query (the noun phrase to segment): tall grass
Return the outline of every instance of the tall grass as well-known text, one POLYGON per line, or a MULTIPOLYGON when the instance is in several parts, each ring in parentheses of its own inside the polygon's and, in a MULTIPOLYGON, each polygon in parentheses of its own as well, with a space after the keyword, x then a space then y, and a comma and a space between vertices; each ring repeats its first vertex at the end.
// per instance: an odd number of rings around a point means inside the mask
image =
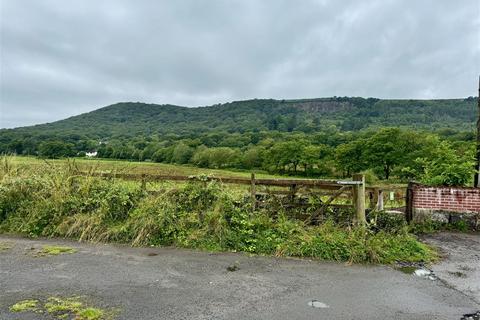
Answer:
POLYGON ((60 166, 51 166, 47 163, 32 169, 16 166, 7 158, 3 158, 0 170, 0 232, 25 234, 29 236, 64 237, 90 241, 112 241, 126 243, 136 246, 157 245, 169 245, 210 250, 237 251, 282 256, 311 257, 328 260, 358 262, 390 263, 396 260, 409 261, 430 261, 435 258, 434 252, 407 233, 406 228, 394 228, 390 230, 355 228, 338 224, 329 219, 317 226, 306 225, 303 221, 294 218, 290 211, 280 206, 273 206, 253 211, 247 195, 214 182, 191 182, 162 189, 154 195, 147 193, 139 184, 113 179, 105 179, 92 176, 96 168, 91 168, 89 175, 79 175, 75 162, 68 162, 60 166))

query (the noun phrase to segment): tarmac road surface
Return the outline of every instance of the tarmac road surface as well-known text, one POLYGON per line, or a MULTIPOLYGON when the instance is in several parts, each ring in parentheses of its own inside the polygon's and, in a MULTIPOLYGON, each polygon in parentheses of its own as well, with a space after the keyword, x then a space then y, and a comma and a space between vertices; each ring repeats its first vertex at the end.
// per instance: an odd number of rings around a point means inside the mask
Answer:
POLYGON ((423 240, 432 245, 438 248, 442 257, 441 261, 432 266, 433 272, 444 281, 451 286, 473 298, 476 302, 480 303, 480 232, 472 233, 465 233, 443 232, 425 236, 423 240))
POLYGON ((347 265, 306 260, 251 256, 235 253, 211 253, 172 248, 131 248, 125 246, 81 243, 57 239, 37 240, 0 236, 0 243, 7 243, 13 248, 0 251, 0 319, 52 319, 43 314, 10 312, 9 307, 22 299, 39 299, 43 301, 52 296, 84 296, 101 308, 120 308, 117 319, 303 319, 416 319, 461 319, 462 315, 480 310, 480 306, 475 300, 441 281, 434 281, 403 273, 386 266, 347 265), (44 245, 60 245, 74 247, 78 252, 54 256, 36 257, 30 254, 44 245))

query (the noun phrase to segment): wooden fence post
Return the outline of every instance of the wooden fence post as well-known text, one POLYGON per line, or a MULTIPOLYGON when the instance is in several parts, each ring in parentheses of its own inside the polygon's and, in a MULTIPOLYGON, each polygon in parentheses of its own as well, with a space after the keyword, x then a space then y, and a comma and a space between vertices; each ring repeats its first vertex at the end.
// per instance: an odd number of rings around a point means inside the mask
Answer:
POLYGON ((379 198, 379 190, 378 188, 374 188, 374 190, 369 192, 369 209, 375 210, 376 209, 377 209, 379 198))
POLYGON ((411 182, 409 182, 406 192, 406 204, 405 217, 408 223, 410 223, 413 219, 413 208, 414 184, 411 182))
POLYGON ((146 191, 146 174, 142 174, 141 177, 141 189, 142 191, 146 191))
POLYGON ((364 175, 360 174, 354 174, 352 181, 362 182, 353 186, 353 196, 355 212, 355 223, 363 226, 366 224, 365 207, 365 179, 364 175))
POLYGON ((291 203, 293 204, 295 200, 295 196, 297 191, 297 186, 296 184, 292 184, 290 187, 290 195, 291 203))
POLYGON ((381 189, 379 190, 378 191, 378 195, 377 210, 379 211, 383 211, 384 209, 384 205, 383 190, 381 189))
POLYGON ((374 201, 374 191, 369 191, 368 193, 369 205, 369 209, 374 209, 374 205, 372 205, 374 201))
POLYGON ((255 178, 255 174, 253 173, 251 173, 251 194, 252 208, 253 212, 256 208, 256 193, 255 178))

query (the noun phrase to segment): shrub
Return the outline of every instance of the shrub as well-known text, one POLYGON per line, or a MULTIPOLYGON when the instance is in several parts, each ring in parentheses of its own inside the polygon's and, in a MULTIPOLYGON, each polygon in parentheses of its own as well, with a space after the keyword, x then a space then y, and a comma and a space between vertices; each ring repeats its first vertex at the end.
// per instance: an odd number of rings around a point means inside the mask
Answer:
POLYGON ((407 223, 404 216, 399 214, 382 211, 371 211, 367 213, 367 219, 369 223, 369 229, 375 232, 383 231, 391 233, 398 233, 403 232, 406 227, 407 227, 407 223))
POLYGON ((468 185, 470 182, 474 172, 473 159, 473 152, 470 150, 464 154, 460 154, 454 150, 450 144, 446 142, 440 143, 438 154, 433 160, 425 160, 424 168, 424 172, 421 177, 421 181, 426 184, 433 185, 457 186, 468 185))

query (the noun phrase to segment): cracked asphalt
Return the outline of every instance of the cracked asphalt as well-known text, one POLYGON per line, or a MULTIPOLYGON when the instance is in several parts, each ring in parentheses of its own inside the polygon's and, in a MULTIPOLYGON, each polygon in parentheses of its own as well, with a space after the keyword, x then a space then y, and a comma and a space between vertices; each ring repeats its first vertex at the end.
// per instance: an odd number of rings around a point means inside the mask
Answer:
POLYGON ((424 241, 438 248, 442 257, 440 262, 432 266, 433 272, 445 282, 460 291, 473 298, 476 302, 480 303, 480 232, 474 233, 465 233, 444 232, 430 235, 424 237, 424 241))
POLYGON ((171 248, 133 248, 125 246, 83 243, 54 239, 38 239, 34 240, 0 235, 0 243, 9 243, 10 249, 0 250, 0 319, 50 319, 47 315, 30 313, 11 313, 8 307, 22 299, 37 299, 44 300, 52 296, 83 296, 97 306, 107 308, 121 308, 117 319, 336 319, 460 319, 463 314, 480 310, 480 304, 472 297, 443 281, 433 281, 402 273, 386 266, 349 265, 305 260, 253 256, 237 253, 213 253, 171 248), (74 247, 77 253, 35 258, 31 248, 39 249, 44 245, 58 245, 74 247), (234 273, 226 269, 234 264, 239 267, 234 273))

